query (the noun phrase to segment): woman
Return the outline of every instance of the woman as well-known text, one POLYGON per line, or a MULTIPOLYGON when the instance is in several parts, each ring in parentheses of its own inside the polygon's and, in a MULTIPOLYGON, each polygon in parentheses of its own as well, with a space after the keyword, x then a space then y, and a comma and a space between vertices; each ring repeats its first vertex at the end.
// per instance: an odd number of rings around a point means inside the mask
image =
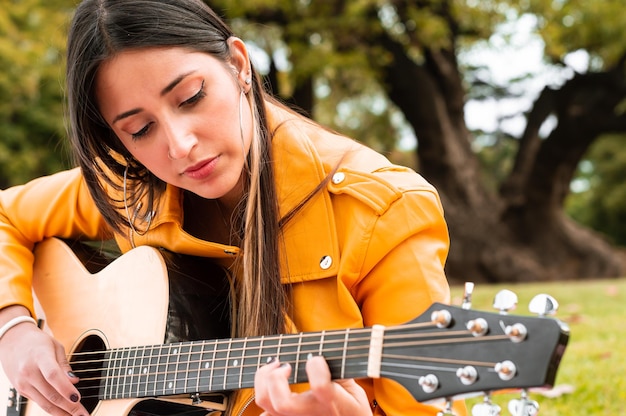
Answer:
MULTIPOLYGON (((49 237, 94 240, 114 239, 123 253, 136 246, 149 245, 177 253, 210 258, 229 270, 230 333, 236 337, 403 323, 417 316, 433 302, 450 300, 443 269, 449 241, 437 192, 412 170, 390 164, 384 157, 351 140, 328 131, 280 105, 263 91, 260 78, 253 69, 244 43, 200 0, 86 0, 76 9, 68 39, 67 85, 71 142, 79 167, 3 191, 0 196, 0 300, 0 356, 6 375, 19 392, 53 415, 87 415, 74 384, 78 382, 59 343, 33 325, 34 310, 30 284, 34 245, 49 237)), ((435 414, 438 409, 417 403, 403 389, 383 379, 331 381, 328 365, 321 357, 311 357, 306 366, 309 384, 295 392, 287 385, 292 368, 276 359, 256 372, 254 391, 242 391, 230 398, 229 410, 234 414, 300 415, 435 414)))

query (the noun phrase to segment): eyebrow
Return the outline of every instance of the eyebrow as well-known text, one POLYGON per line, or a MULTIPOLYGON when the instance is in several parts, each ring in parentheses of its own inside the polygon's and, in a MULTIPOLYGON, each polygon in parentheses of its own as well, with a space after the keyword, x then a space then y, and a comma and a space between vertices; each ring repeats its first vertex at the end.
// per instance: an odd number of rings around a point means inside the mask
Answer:
MULTIPOLYGON (((192 74, 195 71, 190 71, 179 76, 171 82, 165 87, 161 90, 160 95, 162 97, 173 90, 174 88, 188 76, 192 74)), ((113 119, 112 124, 113 124, 120 120, 141 112, 144 109, 140 108, 137 108, 124 112, 118 115, 113 119)))

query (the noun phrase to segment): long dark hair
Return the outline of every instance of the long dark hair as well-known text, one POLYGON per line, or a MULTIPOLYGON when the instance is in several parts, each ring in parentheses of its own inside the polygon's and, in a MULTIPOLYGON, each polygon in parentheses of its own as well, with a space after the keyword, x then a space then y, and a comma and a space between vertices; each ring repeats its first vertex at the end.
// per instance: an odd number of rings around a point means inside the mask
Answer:
MULTIPOLYGON (((69 31, 67 67, 69 134, 76 160, 81 169, 93 199, 109 225, 117 232, 124 232, 133 220, 125 216, 124 204, 135 204, 140 200, 148 202, 143 205, 144 215, 154 210, 166 185, 132 157, 102 117, 98 108, 94 90, 97 71, 104 62, 124 50, 157 47, 181 47, 207 53, 224 62, 229 60, 230 52, 227 40, 234 34, 218 15, 200 0, 85 0, 77 8, 69 31)), ((278 253, 279 227, 277 201, 272 165, 270 161, 271 139, 268 131, 264 104, 266 97, 259 75, 252 69, 252 96, 248 95, 256 125, 254 142, 247 158, 246 169, 247 187, 241 215, 234 216, 241 219, 236 231, 243 237, 243 259, 239 260, 242 277, 235 286, 233 301, 235 307, 234 336, 246 336, 284 332, 285 326, 286 295, 280 281, 280 263, 278 253)))

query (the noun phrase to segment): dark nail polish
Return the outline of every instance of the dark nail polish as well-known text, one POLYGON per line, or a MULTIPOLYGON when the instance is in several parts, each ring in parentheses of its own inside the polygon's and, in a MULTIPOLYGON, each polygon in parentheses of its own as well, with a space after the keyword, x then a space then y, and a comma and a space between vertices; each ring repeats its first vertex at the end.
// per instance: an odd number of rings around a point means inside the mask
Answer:
POLYGON ((79 399, 77 394, 73 394, 70 396, 70 400, 73 402, 77 402, 79 399))
POLYGON ((76 377, 75 373, 71 372, 73 371, 68 371, 67 374, 69 377, 74 378, 76 377))

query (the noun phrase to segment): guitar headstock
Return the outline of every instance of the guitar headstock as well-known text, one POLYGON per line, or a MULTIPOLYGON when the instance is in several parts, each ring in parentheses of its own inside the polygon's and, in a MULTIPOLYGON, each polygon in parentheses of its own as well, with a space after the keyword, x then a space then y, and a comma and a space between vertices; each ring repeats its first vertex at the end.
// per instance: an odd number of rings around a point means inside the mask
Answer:
POLYGON ((498 295, 493 305, 501 312, 486 312, 470 309, 469 299, 465 299, 462 307, 458 307, 435 303, 419 317, 403 326, 385 327, 380 376, 394 380, 404 386, 418 401, 425 402, 481 394, 487 394, 499 390, 524 390, 533 387, 545 387, 552 386, 569 338, 569 328, 558 320, 545 316, 553 313, 558 305, 554 299, 546 295, 540 295, 531 301, 531 312, 538 313, 538 317, 507 314, 509 310, 514 308, 517 298, 512 292, 506 291, 498 295))

